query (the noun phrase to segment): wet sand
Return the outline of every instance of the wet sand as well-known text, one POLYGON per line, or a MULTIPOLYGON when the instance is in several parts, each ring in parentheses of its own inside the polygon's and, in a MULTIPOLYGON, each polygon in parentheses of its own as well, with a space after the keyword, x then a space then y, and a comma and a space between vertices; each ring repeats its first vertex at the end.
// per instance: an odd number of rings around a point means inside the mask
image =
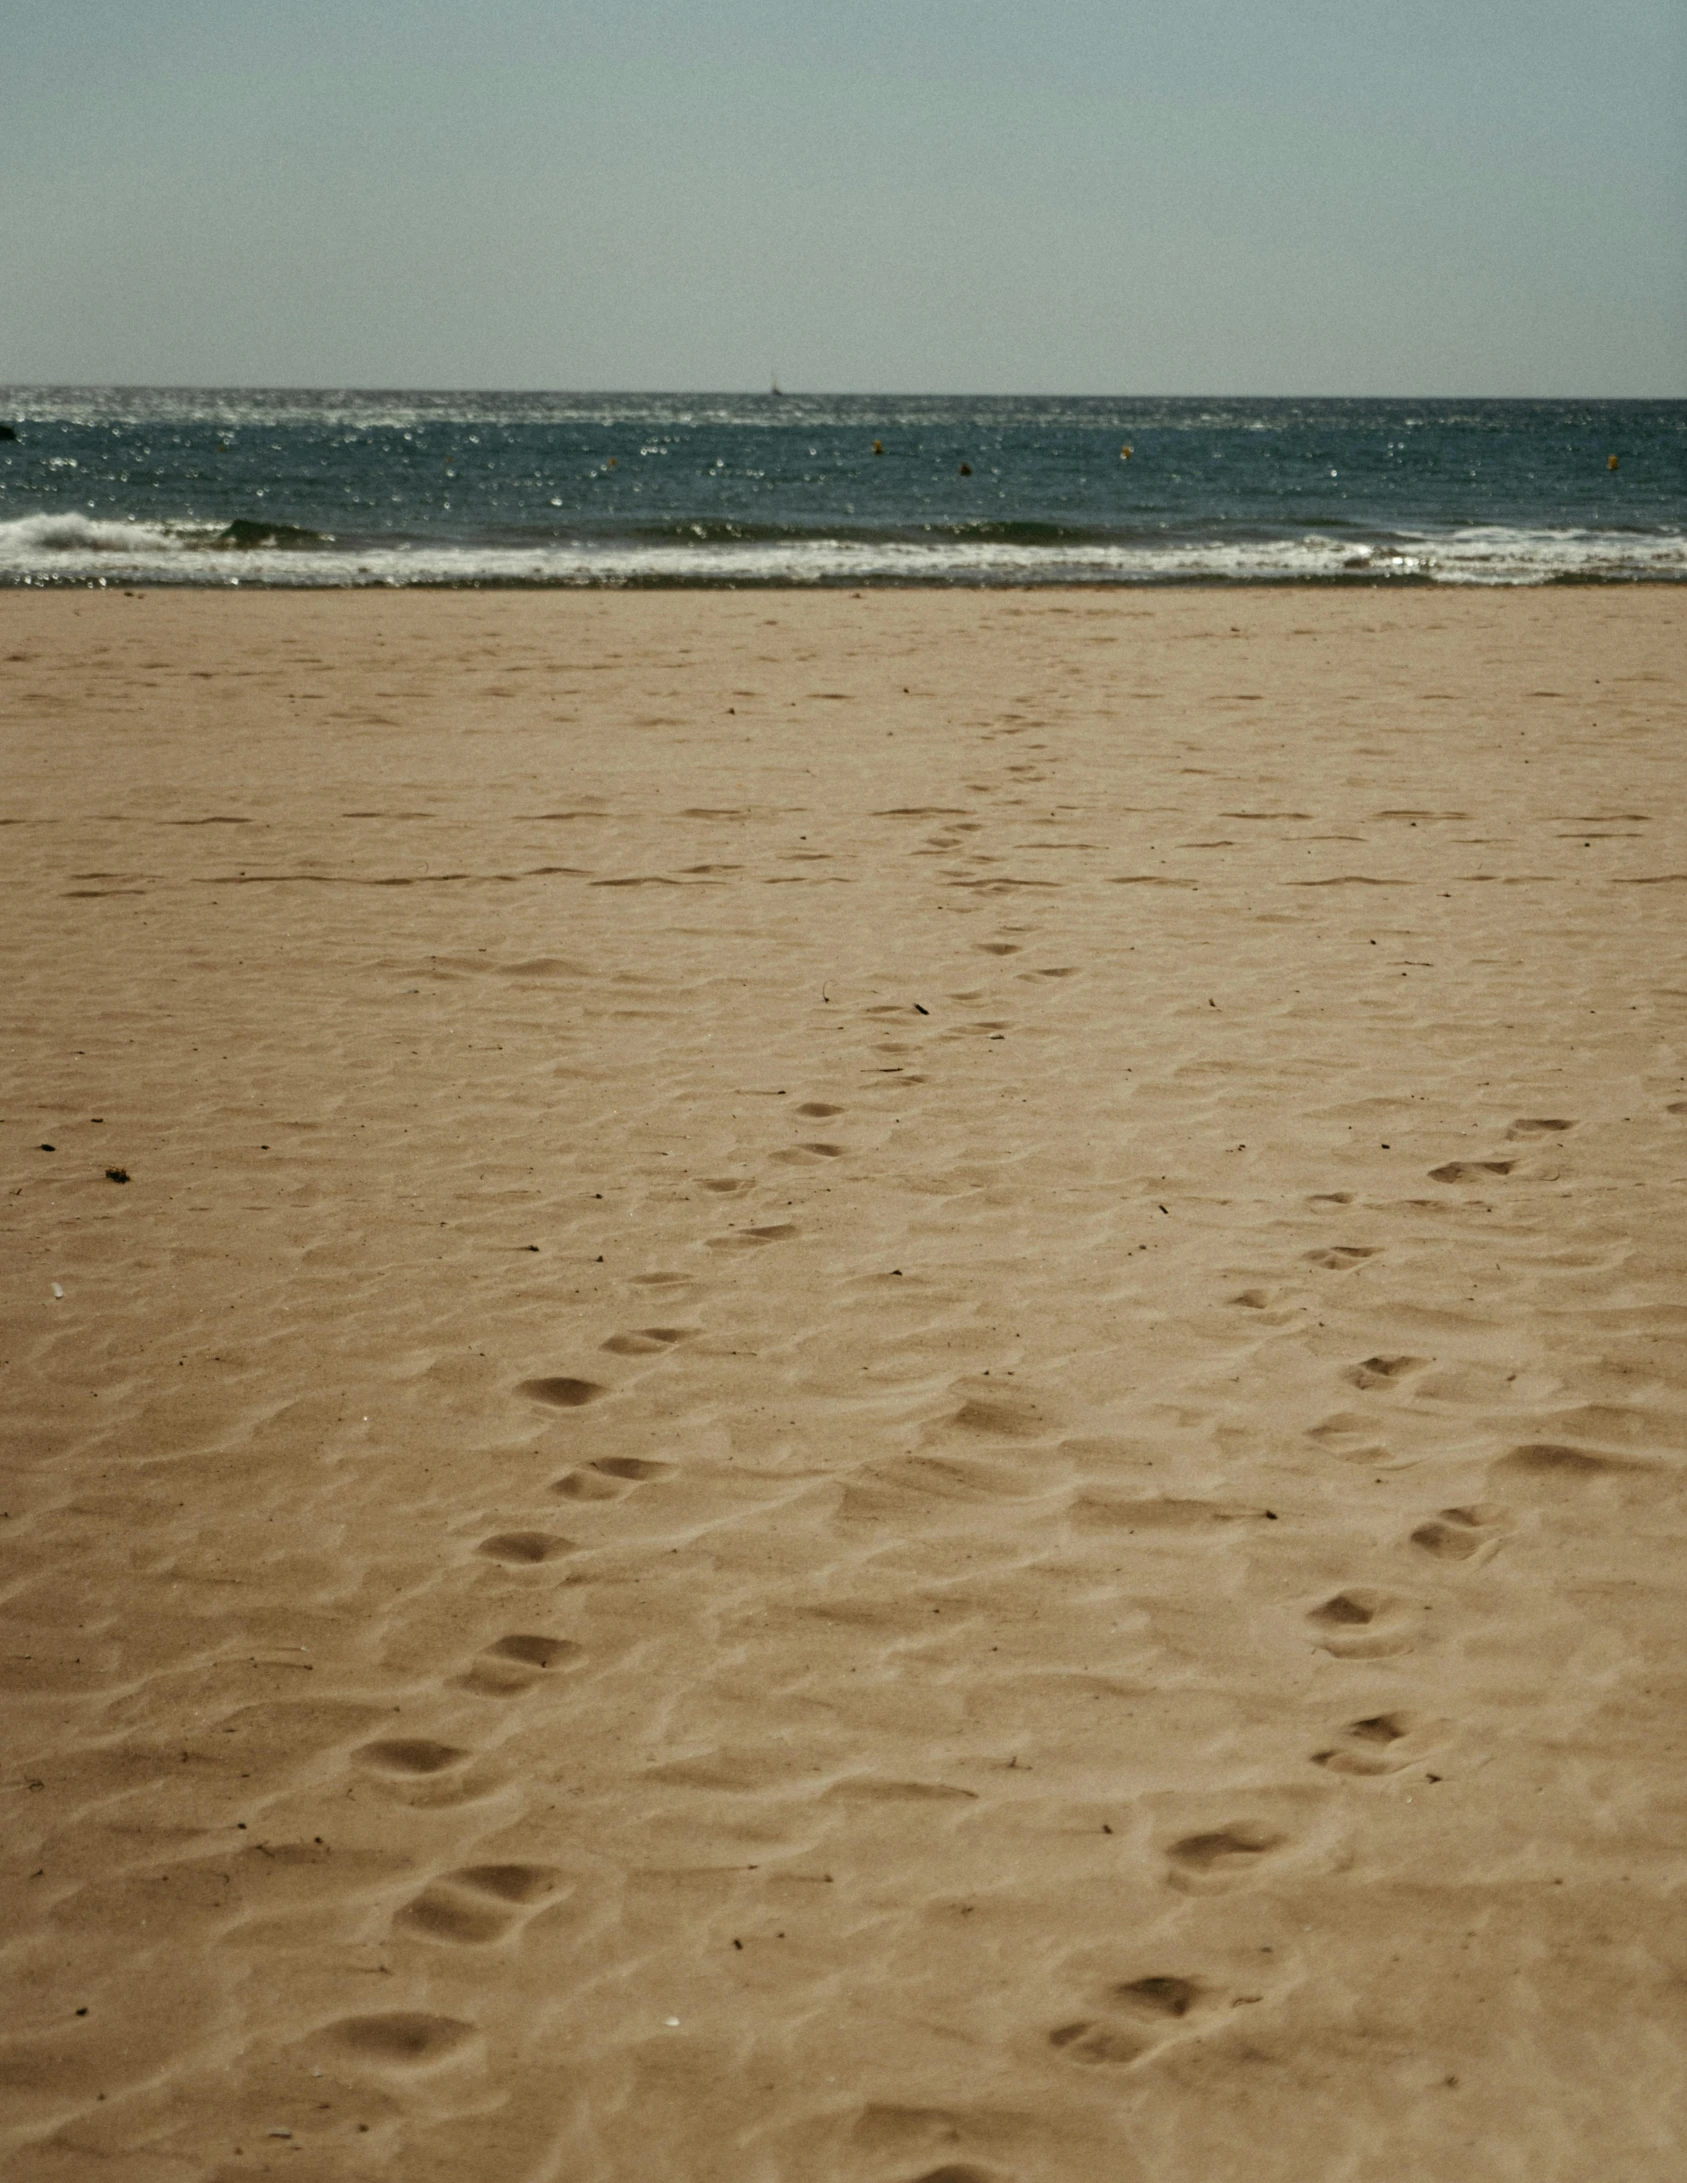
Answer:
POLYGON ((6 2174, 18 2183, 207 2183, 268 2174, 314 2183, 1577 2183, 1681 2174, 1687 2007, 1681 1718, 1687 1295, 1687 849, 1680 591, 0 596, 6 1039, 4 1850, 6 2174))

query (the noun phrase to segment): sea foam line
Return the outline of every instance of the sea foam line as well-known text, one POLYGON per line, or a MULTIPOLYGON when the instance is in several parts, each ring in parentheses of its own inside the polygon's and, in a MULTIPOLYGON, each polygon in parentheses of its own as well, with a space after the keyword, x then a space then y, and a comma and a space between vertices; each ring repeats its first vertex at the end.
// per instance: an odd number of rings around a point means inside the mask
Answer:
POLYGON ((1487 528, 1369 543, 1314 534, 1281 539, 1167 544, 1020 544, 1004 542, 812 539, 708 544, 558 541, 524 549, 410 542, 391 546, 228 547, 223 533, 209 525, 171 526, 64 512, 0 522, 0 583, 86 584, 112 580, 212 586, 236 584, 291 588, 510 585, 823 585, 861 583, 985 584, 1404 580, 1445 584, 1528 585, 1562 580, 1687 581, 1687 538, 1678 532, 1629 534, 1487 528))

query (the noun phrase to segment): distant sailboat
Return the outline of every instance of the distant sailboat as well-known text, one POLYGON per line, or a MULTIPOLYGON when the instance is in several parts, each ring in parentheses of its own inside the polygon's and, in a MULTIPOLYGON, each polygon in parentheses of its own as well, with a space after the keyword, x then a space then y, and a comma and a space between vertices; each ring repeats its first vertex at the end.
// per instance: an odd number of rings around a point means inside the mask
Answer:
POLYGON ((770 376, 770 397, 776 399, 783 398, 783 391, 778 382, 776 370, 770 376))

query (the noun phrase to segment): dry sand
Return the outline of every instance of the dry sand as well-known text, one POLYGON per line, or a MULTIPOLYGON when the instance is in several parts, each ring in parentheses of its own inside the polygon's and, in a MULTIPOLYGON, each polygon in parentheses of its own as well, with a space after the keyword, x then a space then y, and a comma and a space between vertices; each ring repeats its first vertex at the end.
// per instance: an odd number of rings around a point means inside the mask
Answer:
POLYGON ((1687 2044, 1687 1798, 1681 1773, 1687 1003, 1681 592, 3 596, 6 1267, 5 2174, 21 2183, 355 2183, 1579 2183, 1681 2176, 1687 2044))

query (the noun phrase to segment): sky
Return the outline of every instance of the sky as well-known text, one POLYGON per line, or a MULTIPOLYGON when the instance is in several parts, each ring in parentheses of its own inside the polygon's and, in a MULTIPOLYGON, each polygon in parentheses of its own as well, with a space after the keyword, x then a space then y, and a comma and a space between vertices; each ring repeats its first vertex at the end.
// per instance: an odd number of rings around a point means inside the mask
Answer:
POLYGON ((238 0, 0 0, 0 383, 731 390, 768 384, 818 392, 1687 396, 1687 9, 1675 0, 955 0, 238 0))

